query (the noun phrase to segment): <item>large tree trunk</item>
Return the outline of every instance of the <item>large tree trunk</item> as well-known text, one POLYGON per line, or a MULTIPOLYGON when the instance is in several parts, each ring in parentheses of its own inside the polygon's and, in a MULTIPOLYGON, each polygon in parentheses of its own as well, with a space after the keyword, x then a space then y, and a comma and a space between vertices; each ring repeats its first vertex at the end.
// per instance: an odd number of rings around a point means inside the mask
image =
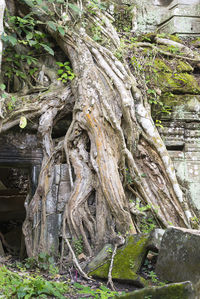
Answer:
MULTIPOLYGON (((182 193, 176 178, 174 168, 168 153, 151 117, 150 108, 145 95, 137 88, 137 80, 131 72, 125 58, 122 62, 113 55, 120 46, 120 40, 108 16, 101 11, 96 10, 95 14, 87 13, 88 18, 96 27, 100 19, 104 20, 101 30, 109 41, 106 47, 92 40, 84 28, 81 19, 77 19, 73 30, 67 29, 64 37, 47 26, 49 32, 63 51, 69 58, 76 76, 71 85, 71 89, 75 102, 73 109, 73 118, 62 145, 66 154, 71 182, 71 195, 64 208, 63 215, 62 235, 77 239, 82 237, 84 248, 88 255, 91 255, 105 243, 113 240, 117 234, 137 233, 138 229, 135 223, 135 217, 132 213, 132 203, 129 198, 134 200, 139 199, 144 205, 148 204, 154 216, 161 227, 167 227, 170 223, 175 226, 190 227, 190 220, 194 215, 182 193)), ((64 94, 65 103, 62 96, 48 104, 45 100, 45 105, 40 103, 37 112, 31 116, 41 115, 38 131, 43 145, 44 157, 41 170, 38 187, 34 196, 28 205, 24 231, 28 255, 34 255, 49 248, 45 243, 45 238, 47 211, 46 201, 52 182, 54 159, 55 155, 60 149, 55 147, 52 141, 51 132, 54 118, 65 106, 69 104, 70 90, 64 94)), ((3 122, 2 130, 6 130, 6 126, 13 124, 13 120, 9 118, 3 122)), ((38 18, 43 20, 50 17, 37 10, 38 18)))

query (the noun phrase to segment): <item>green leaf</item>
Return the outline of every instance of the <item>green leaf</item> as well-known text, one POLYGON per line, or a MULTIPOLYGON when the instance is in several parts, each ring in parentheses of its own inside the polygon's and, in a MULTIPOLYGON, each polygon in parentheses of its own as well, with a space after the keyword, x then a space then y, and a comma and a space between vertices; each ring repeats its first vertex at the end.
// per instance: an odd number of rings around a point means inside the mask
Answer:
POLYGON ((37 41, 33 40, 30 40, 28 41, 30 46, 33 46, 37 44, 37 41))
POLYGON ((53 31, 56 31, 57 29, 57 24, 56 23, 52 21, 48 21, 47 24, 53 31))
POLYGON ((61 35, 64 36, 65 35, 65 31, 64 27, 58 26, 58 30, 61 35))
POLYGON ((6 85, 4 84, 0 84, 0 88, 2 91, 6 89, 6 85))
POLYGON ((65 70, 59 69, 57 73, 60 74, 62 74, 64 71, 65 70))
POLYGON ((32 0, 24 0, 24 1, 28 6, 33 7, 35 6, 32 0))
POLYGON ((7 94, 5 93, 3 93, 2 96, 2 98, 7 98, 7 94))
POLYGON ((65 65, 61 62, 56 62, 56 63, 59 67, 63 67, 65 65))
POLYGON ((14 47, 17 43, 17 39, 13 36, 8 36, 8 40, 14 47))
POLYGON ((22 127, 22 129, 26 127, 27 123, 27 121, 26 117, 22 116, 20 117, 20 121, 19 125, 21 129, 22 127))
POLYGON ((82 10, 77 6, 73 4, 69 3, 68 4, 68 5, 71 9, 77 13, 82 13, 82 10))
POLYGON ((40 44, 50 55, 54 56, 54 52, 52 48, 51 48, 45 44, 40 43, 40 44))
POLYGON ((34 33, 30 32, 26 35, 26 39, 29 40, 33 38, 33 34, 34 33))

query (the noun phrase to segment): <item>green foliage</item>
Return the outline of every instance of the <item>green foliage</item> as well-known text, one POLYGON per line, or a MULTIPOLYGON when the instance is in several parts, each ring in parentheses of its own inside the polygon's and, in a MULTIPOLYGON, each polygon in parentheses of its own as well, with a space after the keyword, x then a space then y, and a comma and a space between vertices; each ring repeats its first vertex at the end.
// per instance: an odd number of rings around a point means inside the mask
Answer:
POLYGON ((72 244, 73 247, 76 255, 78 255, 82 253, 83 251, 83 241, 81 237, 78 239, 73 239, 72 244))
POLYGON ((93 14, 95 14, 95 11, 99 9, 102 10, 106 10, 106 6, 105 4, 100 2, 101 1, 95 0, 90 0, 87 7, 88 11, 89 12, 93 14))
POLYGON ((153 283, 157 283, 158 281, 158 279, 156 273, 154 271, 150 271, 149 273, 149 277, 153 283))
POLYGON ((5 28, 5 33, 3 33, 1 37, 4 43, 3 60, 3 75, 4 79, 7 83, 7 91, 12 93, 12 88, 14 85, 14 78, 18 77, 20 82, 29 80, 34 79, 34 75, 38 68, 34 66, 38 63, 37 57, 42 54, 44 49, 49 55, 54 55, 54 52, 50 45, 47 41, 47 35, 39 30, 41 22, 36 19, 32 13, 27 14, 22 18, 18 16, 10 16, 7 10, 5 18, 6 25, 5 28))
POLYGON ((156 227, 155 220, 154 221, 153 217, 147 217, 149 218, 144 218, 141 220, 140 229, 142 233, 148 234, 156 227))
POLYGON ((48 281, 40 276, 33 277, 29 273, 28 277, 26 273, 20 275, 16 273, 14 273, 9 270, 3 265, 0 269, 0 293, 7 298, 26 298, 24 299, 33 298, 48 298, 48 296, 53 296, 56 298, 67 298, 63 294, 67 292, 69 288, 67 284, 63 282, 58 282, 48 281))
POLYGON ((125 169, 126 173, 126 182, 129 186, 130 185, 134 182, 133 181, 132 177, 128 168, 125 169))
MULTIPOLYGON (((98 289, 92 289, 89 287, 81 285, 82 284, 75 283, 74 286, 79 290, 78 293, 83 294, 89 294, 92 296, 89 298, 104 299, 112 298, 117 295, 119 294, 115 291, 112 291, 104 286, 102 286, 98 289)), ((121 295, 125 294, 125 292, 122 292, 121 295)))
POLYGON ((56 62, 56 63, 59 67, 58 71, 57 73, 59 77, 58 80, 60 80, 64 83, 65 83, 69 80, 73 80, 75 76, 75 74, 73 72, 72 67, 71 69, 70 64, 68 61, 63 63, 61 62, 56 62))
MULTIPOLYGON (((26 268, 27 269, 32 269, 39 268, 40 270, 47 271, 51 271, 52 273, 53 268, 56 268, 55 266, 55 262, 53 257, 48 254, 44 252, 41 252, 38 256, 37 258, 33 257, 27 258, 24 265, 26 268)), ((56 269, 56 275, 58 271, 58 270, 59 269, 56 269)))
POLYGON ((95 25, 91 27, 92 35, 93 40, 98 42, 102 41, 102 39, 101 28, 98 26, 95 25))
MULTIPOLYGON (((167 72, 172 70, 160 59, 156 59, 156 53, 149 51, 142 54, 137 52, 131 59, 131 63, 139 80, 142 85, 146 87, 145 93, 148 99, 149 104, 151 104, 152 108, 153 115, 155 120, 155 125, 162 128, 161 120, 159 119, 161 114, 171 114, 171 107, 163 103, 160 99, 162 92, 158 87, 159 86, 158 82, 161 71, 167 72)), ((144 36, 145 40, 151 41, 151 36, 146 35, 148 36, 144 36)), ((134 44, 135 40, 131 43, 134 44)))

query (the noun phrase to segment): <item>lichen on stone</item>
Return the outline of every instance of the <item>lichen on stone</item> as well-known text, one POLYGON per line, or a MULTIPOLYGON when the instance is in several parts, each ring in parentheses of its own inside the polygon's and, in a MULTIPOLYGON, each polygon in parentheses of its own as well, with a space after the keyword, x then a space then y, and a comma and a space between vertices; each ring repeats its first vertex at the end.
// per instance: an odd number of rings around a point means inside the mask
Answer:
MULTIPOLYGON (((112 278, 124 281, 131 281, 138 282, 138 284, 147 285, 146 280, 141 277, 137 274, 146 255, 149 238, 148 235, 143 234, 141 235, 134 235, 130 236, 126 244, 123 248, 118 249, 114 261, 112 272, 112 278)), ((106 263, 95 270, 90 272, 89 275, 95 277, 106 279, 108 276, 110 261, 107 261, 106 263)))

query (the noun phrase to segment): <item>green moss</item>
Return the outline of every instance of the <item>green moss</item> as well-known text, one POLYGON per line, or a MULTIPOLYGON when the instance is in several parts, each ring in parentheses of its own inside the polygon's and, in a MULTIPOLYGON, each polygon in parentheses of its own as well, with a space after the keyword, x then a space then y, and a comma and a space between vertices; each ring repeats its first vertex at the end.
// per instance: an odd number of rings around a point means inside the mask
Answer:
POLYGON ((192 45, 196 47, 200 47, 200 38, 198 38, 196 39, 192 41, 191 40, 192 45))
MULTIPOLYGON (((132 280, 140 282, 138 283, 146 284, 144 279, 135 273, 140 269, 143 260, 146 254, 147 249, 147 245, 149 237, 147 235, 137 236, 139 235, 134 235, 129 238, 127 244, 122 248, 118 250, 114 260, 113 268, 112 273, 112 278, 115 279, 131 281, 132 280)), ((109 261, 102 266, 101 266, 88 274, 92 276, 100 278, 107 278, 109 269, 110 261, 109 261)))
POLYGON ((179 106, 185 104, 187 96, 185 95, 177 95, 175 96, 174 94, 170 93, 166 93, 161 96, 160 101, 165 105, 170 107, 179 106))
POLYGON ((176 35, 169 35, 168 38, 173 41, 180 43, 182 43, 182 40, 176 35))
POLYGON ((164 62, 164 60, 159 59, 155 59, 153 65, 153 67, 159 71, 165 72, 169 72, 172 73, 172 69, 164 62))
POLYGON ((188 63, 180 60, 177 60, 177 63, 176 68, 178 72, 192 72, 194 70, 192 66, 188 63))
POLYGON ((183 94, 200 94, 200 87, 194 76, 190 74, 186 73, 158 73, 155 79, 154 80, 154 84, 158 86, 163 92, 169 92, 183 94))
POLYGON ((194 294, 192 286, 193 285, 189 282, 183 282, 185 283, 180 283, 172 284, 161 287, 156 287, 146 288, 141 290, 135 291, 120 297, 116 297, 119 299, 119 298, 124 299, 133 299, 131 298, 138 299, 143 299, 145 298, 152 299, 192 299, 194 298, 194 294))

